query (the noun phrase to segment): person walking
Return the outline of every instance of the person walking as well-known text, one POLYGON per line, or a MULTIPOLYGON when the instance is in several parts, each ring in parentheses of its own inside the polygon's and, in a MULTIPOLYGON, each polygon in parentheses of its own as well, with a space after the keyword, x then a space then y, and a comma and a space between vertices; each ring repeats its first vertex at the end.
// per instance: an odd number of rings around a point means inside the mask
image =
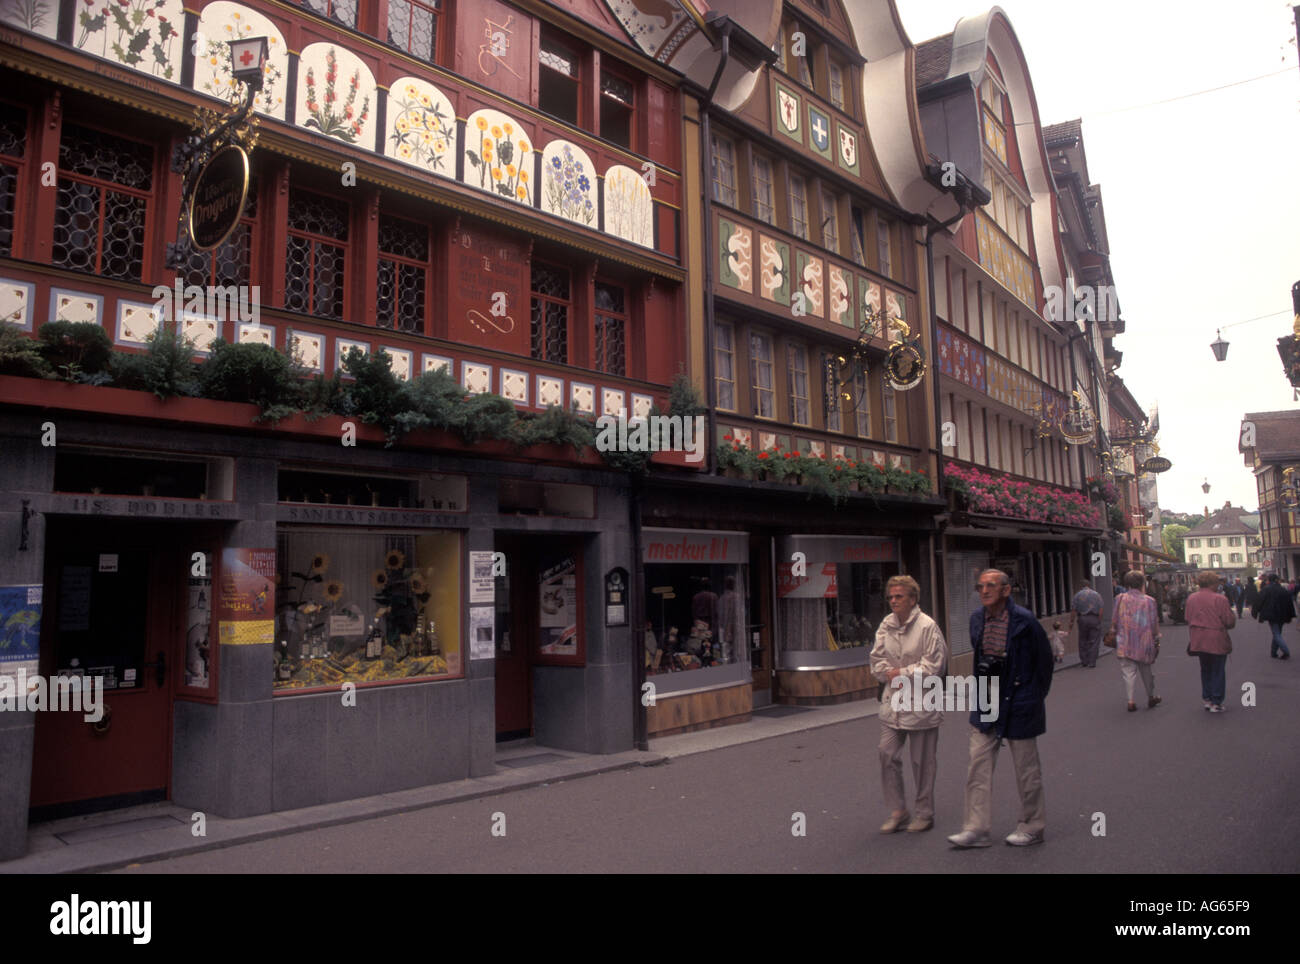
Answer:
POLYGON ((880 730, 879 753, 884 797, 893 810, 880 829, 881 833, 928 831, 934 826, 933 796, 937 761, 937 743, 942 714, 940 709, 922 710, 920 685, 926 677, 942 677, 946 669, 948 650, 940 628, 919 607, 919 586, 911 576, 899 575, 887 580, 886 597, 891 612, 881 621, 870 656, 872 674, 886 687, 879 705, 880 730), (910 736, 913 777, 916 785, 915 815, 910 822, 905 803, 901 754, 910 736))
POLYGON ((1232 609, 1213 589, 1218 576, 1213 571, 1198 573, 1197 580, 1199 589, 1189 597, 1186 608, 1189 637, 1188 654, 1197 656, 1200 662, 1203 709, 1216 713, 1224 712, 1223 704, 1226 690, 1226 659, 1232 648, 1228 630, 1235 626, 1236 618, 1232 609))
POLYGON ((1251 609, 1253 615, 1259 599, 1259 591, 1253 577, 1248 576, 1244 587, 1244 597, 1245 605, 1251 609))
POLYGON ((1046 731, 1045 701, 1051 685, 1054 667, 1051 647, 1045 632, 1033 613, 1009 600, 1011 588, 1007 574, 994 568, 981 573, 976 584, 984 607, 970 616, 970 634, 976 671, 991 694, 994 682, 997 686, 997 716, 990 721, 977 708, 971 712, 970 757, 965 795, 963 830, 946 838, 958 850, 991 846, 991 784, 998 750, 1004 738, 1010 746, 1021 804, 1021 816, 1016 829, 1004 839, 1009 846, 1029 846, 1044 842, 1045 806, 1036 738, 1046 731))
POLYGON ((1266 578, 1266 584, 1261 594, 1255 617, 1259 621, 1268 623, 1272 634, 1270 649, 1270 658, 1290 659, 1290 653, 1282 634, 1283 626, 1295 618, 1295 608, 1286 588, 1282 586, 1276 573, 1270 573, 1266 578))
POLYGON ((1233 585, 1233 601, 1235 605, 1237 618, 1241 618, 1245 599, 1245 588, 1241 582, 1240 577, 1235 577, 1233 585))
MULTIPOLYGON (((1110 631, 1115 634, 1114 640, 1127 695, 1127 711, 1132 712, 1137 709, 1134 700, 1135 682, 1140 675, 1146 692, 1148 710, 1160 704, 1161 698, 1155 695, 1154 678, 1151 667, 1159 654, 1160 633, 1156 631, 1155 600, 1144 593, 1145 577, 1140 571, 1132 570, 1124 576, 1125 593, 1117 598, 1110 631)), ((1221 597, 1227 605, 1227 597, 1221 597)))
POLYGON ((1088 580, 1079 580, 1079 588, 1072 600, 1071 607, 1070 626, 1072 630, 1077 623, 1079 627, 1078 650, 1081 665, 1087 668, 1095 668, 1097 660, 1101 635, 1101 625, 1103 602, 1101 595, 1094 590, 1088 580))

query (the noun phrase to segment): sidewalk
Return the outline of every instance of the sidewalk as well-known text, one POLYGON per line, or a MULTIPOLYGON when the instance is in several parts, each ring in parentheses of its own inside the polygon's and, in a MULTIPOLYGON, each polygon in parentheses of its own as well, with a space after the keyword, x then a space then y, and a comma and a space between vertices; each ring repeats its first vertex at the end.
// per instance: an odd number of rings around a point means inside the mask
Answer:
MULTIPOLYGON (((366 819, 381 817, 634 767, 661 765, 671 759, 875 716, 879 710, 876 699, 832 705, 808 707, 776 704, 755 710, 749 722, 650 740, 649 752, 631 751, 606 755, 590 755, 537 746, 530 741, 499 747, 493 775, 234 820, 206 814, 206 836, 193 836, 193 811, 165 802, 37 824, 29 830, 27 856, 0 864, 0 873, 91 873, 366 819)), ((1069 653, 1057 670, 1077 665, 1077 656, 1069 653)))

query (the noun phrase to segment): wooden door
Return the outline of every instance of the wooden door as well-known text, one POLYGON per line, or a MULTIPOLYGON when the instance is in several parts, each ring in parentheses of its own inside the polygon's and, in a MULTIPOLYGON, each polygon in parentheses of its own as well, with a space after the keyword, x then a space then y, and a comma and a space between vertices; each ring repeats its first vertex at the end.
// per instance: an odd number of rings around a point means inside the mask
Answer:
POLYGON ((536 610, 536 564, 525 540, 499 537, 496 543, 497 550, 505 554, 507 575, 496 579, 496 646, 495 679, 496 731, 498 740, 530 736, 532 732, 531 654, 534 643, 535 620, 528 619, 536 610))
POLYGON ((181 658, 177 617, 184 590, 185 561, 157 529, 157 539, 137 525, 89 526, 83 521, 51 520, 46 554, 45 599, 41 637, 40 670, 46 680, 71 671, 104 680, 100 698, 103 717, 97 723, 87 722, 83 712, 41 712, 36 715, 31 798, 32 808, 60 808, 58 812, 81 812, 166 798, 169 792, 172 690, 176 660, 181 658))

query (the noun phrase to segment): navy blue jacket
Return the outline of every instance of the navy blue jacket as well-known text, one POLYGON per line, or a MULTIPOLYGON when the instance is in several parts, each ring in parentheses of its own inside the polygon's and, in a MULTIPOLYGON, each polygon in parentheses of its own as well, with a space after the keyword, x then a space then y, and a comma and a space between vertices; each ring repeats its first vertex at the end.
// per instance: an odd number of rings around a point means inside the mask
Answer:
MULTIPOLYGON (((1049 640, 1039 621, 1031 612, 1007 599, 1009 617, 1007 649, 999 684, 999 703, 997 719, 982 722, 978 708, 971 712, 970 723, 985 733, 994 732, 1003 739, 1030 739, 1046 731, 1045 701, 1053 678, 1054 658, 1049 640)), ((981 658, 985 611, 982 607, 970 616, 970 633, 976 666, 981 658)))

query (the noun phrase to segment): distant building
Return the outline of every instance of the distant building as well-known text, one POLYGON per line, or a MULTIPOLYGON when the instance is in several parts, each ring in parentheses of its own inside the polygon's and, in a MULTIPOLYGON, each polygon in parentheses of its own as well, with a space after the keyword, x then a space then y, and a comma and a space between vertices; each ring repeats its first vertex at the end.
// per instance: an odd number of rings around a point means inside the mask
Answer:
POLYGON ((1246 578, 1248 567, 1260 568, 1259 553, 1259 528, 1250 521, 1259 517, 1245 509, 1225 503, 1224 507, 1208 515, 1206 520, 1189 530, 1184 537, 1184 552, 1187 562, 1202 569, 1211 569, 1225 576, 1246 578))
POLYGON ((1300 469, 1300 411, 1246 413, 1238 438, 1238 446, 1246 465, 1252 469, 1256 478, 1259 503, 1259 531, 1262 545, 1261 568, 1277 572, 1285 578, 1291 578, 1300 573, 1300 537, 1297 533, 1294 489, 1287 485, 1286 471, 1292 467, 1300 469))

